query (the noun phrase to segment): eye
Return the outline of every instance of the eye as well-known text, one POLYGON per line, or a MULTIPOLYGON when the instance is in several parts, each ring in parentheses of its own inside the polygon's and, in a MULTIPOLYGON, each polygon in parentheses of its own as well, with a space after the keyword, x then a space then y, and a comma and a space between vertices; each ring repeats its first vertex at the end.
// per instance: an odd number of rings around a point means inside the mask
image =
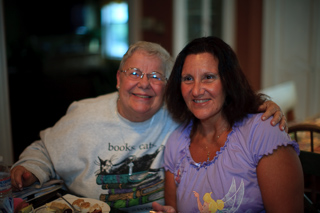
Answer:
POLYGON ((162 78, 162 76, 158 73, 151 73, 150 75, 149 73, 149 78, 152 79, 157 80, 161 80, 162 78))
POLYGON ((183 82, 187 83, 191 83, 192 80, 193 82, 193 78, 191 76, 187 75, 188 76, 183 76, 181 80, 183 82))
POLYGON ((218 75, 212 74, 206 74, 203 79, 203 82, 207 82, 208 83, 212 82, 218 78, 218 75))
POLYGON ((141 72, 138 70, 131 69, 129 73, 130 76, 136 78, 141 76, 141 72))
POLYGON ((135 71, 134 71, 129 74, 134 75, 140 76, 139 75, 136 71, 135 71))
POLYGON ((207 79, 213 79, 215 77, 211 75, 207 75, 206 78, 207 79))

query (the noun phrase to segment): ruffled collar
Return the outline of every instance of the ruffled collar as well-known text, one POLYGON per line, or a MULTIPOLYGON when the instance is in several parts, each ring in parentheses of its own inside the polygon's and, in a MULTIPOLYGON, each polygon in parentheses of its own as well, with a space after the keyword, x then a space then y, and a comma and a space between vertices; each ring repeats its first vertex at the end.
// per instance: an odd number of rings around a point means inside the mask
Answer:
POLYGON ((237 125, 234 125, 232 128, 231 132, 228 134, 227 139, 223 147, 221 147, 219 151, 216 152, 216 155, 212 160, 208 161, 200 162, 198 163, 194 161, 191 155, 189 147, 191 142, 190 138, 189 136, 192 128, 192 124, 191 124, 187 126, 185 130, 186 131, 185 138, 185 146, 181 151, 183 152, 180 154, 184 154, 186 157, 189 163, 198 170, 201 168, 205 168, 205 169, 209 166, 215 163, 215 162, 227 147, 231 136, 234 132, 234 130, 237 125))

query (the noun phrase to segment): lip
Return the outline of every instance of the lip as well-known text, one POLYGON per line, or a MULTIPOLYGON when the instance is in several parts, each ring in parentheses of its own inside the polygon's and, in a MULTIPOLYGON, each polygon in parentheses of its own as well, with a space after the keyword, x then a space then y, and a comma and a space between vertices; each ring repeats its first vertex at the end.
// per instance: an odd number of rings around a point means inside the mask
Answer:
POLYGON ((141 94, 131 93, 136 97, 145 99, 149 99, 153 97, 146 94, 141 94))
POLYGON ((197 104, 202 104, 207 102, 211 100, 209 99, 193 99, 193 102, 197 104))

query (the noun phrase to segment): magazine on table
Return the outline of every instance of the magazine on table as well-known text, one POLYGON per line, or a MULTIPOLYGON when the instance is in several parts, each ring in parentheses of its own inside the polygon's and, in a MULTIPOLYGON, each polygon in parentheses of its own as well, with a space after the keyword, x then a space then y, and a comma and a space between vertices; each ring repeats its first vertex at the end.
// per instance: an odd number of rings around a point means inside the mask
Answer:
POLYGON ((55 179, 51 180, 48 180, 50 181, 44 183, 42 186, 37 182, 32 185, 28 187, 25 187, 23 190, 19 191, 14 191, 13 193, 13 197, 16 198, 20 198, 26 201, 27 202, 32 201, 32 200, 40 197, 55 191, 58 190, 63 187, 63 180, 60 180, 55 179))

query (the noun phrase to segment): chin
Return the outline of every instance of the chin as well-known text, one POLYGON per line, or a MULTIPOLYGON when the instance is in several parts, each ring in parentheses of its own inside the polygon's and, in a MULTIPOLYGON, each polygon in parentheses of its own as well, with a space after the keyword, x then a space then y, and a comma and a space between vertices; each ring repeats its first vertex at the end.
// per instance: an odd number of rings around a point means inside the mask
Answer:
POLYGON ((134 109, 133 107, 133 111, 138 114, 143 114, 141 115, 145 114, 150 113, 151 109, 150 107, 138 107, 140 108, 135 107, 134 109))
POLYGON ((210 116, 206 114, 194 114, 195 117, 200 120, 205 120, 211 117, 212 116, 210 116))
POLYGON ((136 112, 136 113, 141 115, 143 116, 145 114, 152 114, 152 115, 156 113, 160 108, 160 107, 156 109, 154 107, 146 106, 144 107, 136 107, 132 109, 136 112))

